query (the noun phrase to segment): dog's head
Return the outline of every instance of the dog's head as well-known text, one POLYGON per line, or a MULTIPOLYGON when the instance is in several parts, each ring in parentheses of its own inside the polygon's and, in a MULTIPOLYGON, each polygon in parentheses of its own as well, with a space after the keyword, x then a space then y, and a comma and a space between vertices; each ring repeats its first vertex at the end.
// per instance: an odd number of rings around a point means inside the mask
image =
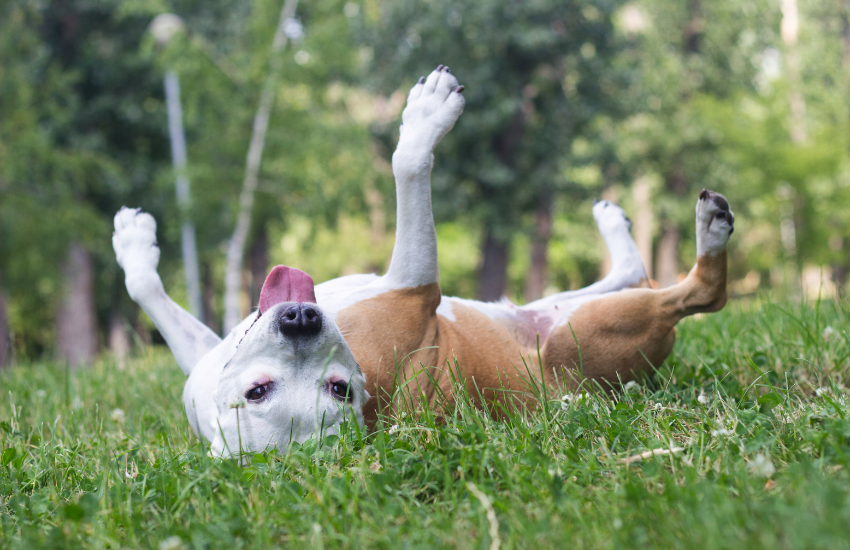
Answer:
POLYGON ((369 397, 365 389, 365 378, 336 324, 317 306, 312 278, 304 272, 284 266, 276 266, 269 274, 262 289, 258 317, 243 337, 235 353, 222 372, 214 398, 218 413, 218 432, 210 449, 215 456, 232 456, 246 452, 258 452, 271 447, 286 448, 290 441, 302 442, 314 435, 336 433, 341 422, 347 417, 363 425, 362 406, 369 397))

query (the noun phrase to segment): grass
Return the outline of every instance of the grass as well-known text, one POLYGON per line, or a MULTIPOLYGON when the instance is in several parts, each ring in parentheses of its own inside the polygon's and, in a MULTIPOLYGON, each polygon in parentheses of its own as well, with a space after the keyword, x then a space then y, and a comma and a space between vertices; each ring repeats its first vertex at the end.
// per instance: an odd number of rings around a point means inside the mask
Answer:
POLYGON ((120 368, 109 360, 72 372, 47 364, 21 365, 0 374, 3 404, 0 408, 0 548, 464 548, 850 548, 850 426, 847 391, 850 341, 846 303, 776 304, 764 298, 749 304, 733 303, 720 313, 681 322, 676 350, 654 378, 614 398, 596 394, 564 400, 553 391, 546 405, 499 422, 461 404, 443 425, 428 415, 401 414, 384 419, 378 432, 362 437, 349 426, 338 436, 294 446, 289 452, 256 455, 249 465, 211 458, 189 430, 180 399, 184 377, 166 351, 153 350, 120 368), (650 449, 684 449, 627 463, 626 459, 650 449))

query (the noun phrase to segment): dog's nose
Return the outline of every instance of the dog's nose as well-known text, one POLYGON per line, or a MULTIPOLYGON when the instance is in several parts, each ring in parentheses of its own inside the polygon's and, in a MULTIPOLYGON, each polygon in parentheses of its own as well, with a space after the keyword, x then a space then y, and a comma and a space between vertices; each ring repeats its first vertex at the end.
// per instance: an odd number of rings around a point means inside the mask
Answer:
POLYGON ((322 318, 320 312, 313 306, 306 304, 294 304, 286 309, 283 313, 280 320, 280 329, 283 334, 287 336, 309 336, 318 334, 322 327, 322 318))

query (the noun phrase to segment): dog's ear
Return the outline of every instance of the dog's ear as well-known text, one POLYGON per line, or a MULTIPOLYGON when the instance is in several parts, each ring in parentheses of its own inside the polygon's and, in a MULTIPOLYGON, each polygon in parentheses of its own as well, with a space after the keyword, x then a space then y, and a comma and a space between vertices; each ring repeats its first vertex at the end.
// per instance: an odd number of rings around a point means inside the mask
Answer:
POLYGON ((264 283, 260 296, 259 310, 261 314, 277 304, 285 302, 309 302, 316 303, 313 280, 308 274, 302 271, 282 265, 278 265, 271 270, 264 283))

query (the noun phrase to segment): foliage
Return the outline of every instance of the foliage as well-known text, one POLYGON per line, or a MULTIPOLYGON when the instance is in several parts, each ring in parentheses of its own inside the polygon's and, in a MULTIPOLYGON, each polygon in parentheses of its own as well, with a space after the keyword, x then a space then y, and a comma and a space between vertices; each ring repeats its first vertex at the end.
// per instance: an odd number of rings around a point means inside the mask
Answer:
POLYGON ((69 372, 48 364, 21 365, 0 375, 8 402, 0 414, 0 474, 2 547, 14 548, 48 547, 229 548, 256 546, 370 548, 417 547, 487 548, 498 533, 502 548, 560 548, 566 539, 582 547, 847 548, 850 522, 850 425, 847 418, 847 362, 850 352, 846 304, 828 302, 799 305, 764 298, 748 303, 735 302, 717 314, 683 321, 676 351, 653 379, 612 397, 596 393, 562 400, 560 394, 535 393, 543 405, 497 422, 464 403, 439 423, 431 414, 396 414, 383 418, 376 432, 365 436, 349 426, 341 434, 294 446, 287 452, 256 455, 243 467, 234 460, 210 459, 188 430, 179 394, 184 379, 171 358, 157 352, 135 359, 122 371, 108 359, 86 370, 69 372), (622 460, 649 449, 669 449, 676 445, 685 450, 624 464, 622 460))

